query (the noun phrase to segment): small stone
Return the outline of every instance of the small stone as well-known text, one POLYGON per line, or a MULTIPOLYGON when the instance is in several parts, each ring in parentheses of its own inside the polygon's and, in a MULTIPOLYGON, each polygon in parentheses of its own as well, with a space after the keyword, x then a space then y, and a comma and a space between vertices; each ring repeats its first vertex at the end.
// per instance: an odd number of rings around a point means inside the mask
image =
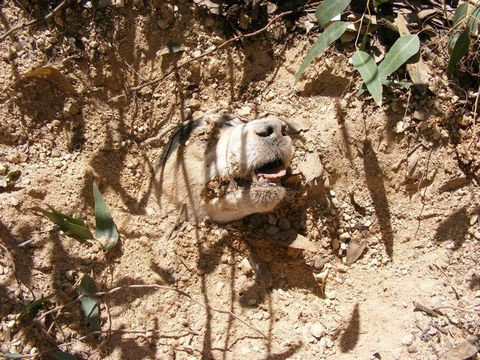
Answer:
POLYGON ((325 344, 326 348, 332 348, 334 346, 334 342, 333 341, 329 336, 325 336, 325 344))
POLYGON ((411 345, 407 347, 407 352, 411 354, 412 354, 417 352, 417 348, 413 345, 411 345))
POLYGON ((239 116, 244 116, 244 117, 248 116, 251 112, 252 110, 250 106, 242 106, 237 112, 239 116))
POLYGON ((0 176, 6 175, 8 171, 8 166, 5 164, 0 164, 0 176))
POLYGON ((280 229, 285 231, 290 229, 291 228, 291 224, 290 224, 289 220, 283 217, 279 219, 277 224, 280 229))
POLYGON ((415 112, 414 110, 413 117, 415 119, 421 121, 425 120, 425 114, 423 112, 416 110, 415 112))
POLYGON ((476 231, 473 235, 475 239, 480 240, 480 231, 476 231))
POLYGON ((467 336, 466 340, 470 343, 474 345, 476 345, 479 339, 477 335, 475 335, 471 334, 467 336))
POLYGON ((75 271, 73 270, 69 270, 65 272, 65 275, 68 280, 73 281, 75 277, 75 271))
POLYGON ((328 257, 324 257, 320 256, 316 258, 314 262, 314 266, 315 270, 322 270, 326 263, 328 263, 329 259, 328 257))
POLYGON ((243 272, 244 274, 248 275, 253 273, 253 270, 249 260, 246 258, 244 258, 239 265, 239 267, 243 272))
POLYGON ((476 224, 478 220, 478 215, 472 215, 469 220, 470 225, 472 226, 476 224))
POLYGON ((415 339, 414 335, 410 334, 404 336, 402 340, 401 341, 402 345, 408 346, 412 345, 415 339))
POLYGON ((322 323, 318 322, 311 327, 311 335, 317 339, 318 339, 322 338, 325 334, 326 333, 326 329, 322 323))
POLYGON ((12 163, 17 164, 23 163, 27 161, 28 157, 25 153, 18 151, 20 152, 17 152, 8 156, 7 159, 8 161, 12 163))
POLYGON ((347 240, 351 238, 351 235, 347 232, 342 233, 339 237, 339 241, 340 240, 342 241, 347 240))
POLYGON ((326 290, 325 293, 325 297, 326 295, 327 299, 332 300, 336 298, 336 292, 333 290, 329 290, 331 291, 326 290))
POLYGON ((190 99, 188 102, 188 107, 192 108, 193 109, 199 109, 201 106, 201 102, 199 100, 195 99, 190 99))
POLYGON ((16 324, 16 320, 11 320, 7 322, 7 327, 10 329, 14 328, 16 324))
POLYGON ((398 121, 395 125, 395 133, 400 134, 404 132, 405 130, 405 125, 403 121, 398 121))

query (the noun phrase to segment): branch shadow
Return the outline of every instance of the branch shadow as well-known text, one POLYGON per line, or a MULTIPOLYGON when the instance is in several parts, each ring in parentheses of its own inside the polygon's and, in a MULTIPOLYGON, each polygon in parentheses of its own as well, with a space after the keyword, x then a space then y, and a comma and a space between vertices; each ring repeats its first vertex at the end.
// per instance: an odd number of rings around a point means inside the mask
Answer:
POLYGON ((358 303, 356 303, 347 327, 343 333, 340 340, 340 352, 344 353, 348 352, 354 349, 358 342, 360 331, 360 318, 359 307, 358 303))
POLYGON ((391 258, 393 257, 393 231, 391 223, 391 216, 381 168, 376 154, 369 139, 365 139, 363 143, 363 162, 367 188, 368 188, 380 227, 380 231, 387 255, 391 258))
POLYGON ((443 221, 440 224, 437 228, 434 235, 434 240, 437 242, 453 241, 454 245, 454 249, 458 249, 464 241, 466 235, 468 231, 469 223, 469 218, 467 212, 466 206, 456 210, 443 221))

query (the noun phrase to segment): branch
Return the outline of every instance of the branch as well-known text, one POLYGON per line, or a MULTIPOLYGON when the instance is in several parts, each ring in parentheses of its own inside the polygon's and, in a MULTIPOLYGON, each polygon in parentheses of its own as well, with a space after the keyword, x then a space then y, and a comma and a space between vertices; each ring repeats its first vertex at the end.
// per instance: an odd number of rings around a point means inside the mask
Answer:
POLYGON ((2 35, 0 37, 0 43, 7 37, 16 31, 24 28, 33 26, 41 22, 42 21, 46 21, 55 15, 66 3, 70 1, 71 0, 64 0, 56 7, 42 19, 40 20, 35 19, 23 24, 16 26, 12 28, 2 35))
POLYGON ((132 285, 125 285, 116 287, 106 291, 98 292, 94 294, 84 294, 80 295, 73 300, 65 304, 55 307, 55 308, 45 312, 40 316, 40 320, 50 314, 58 311, 66 307, 70 306, 79 301, 85 296, 104 296, 112 294, 121 290, 128 289, 146 289, 151 288, 156 289, 160 289, 168 291, 173 291, 187 298, 191 301, 201 306, 206 309, 209 309, 216 312, 230 315, 246 326, 258 333, 264 338, 266 339, 267 337, 262 331, 255 327, 236 315, 231 311, 212 307, 193 298, 191 295, 184 291, 169 286, 156 284, 134 284, 132 285))
MULTIPOLYGON (((176 71, 185 66, 195 61, 205 57, 214 53, 224 48, 229 44, 243 39, 252 37, 256 36, 265 31, 274 23, 280 19, 285 16, 306 8, 308 6, 313 6, 318 5, 319 1, 315 3, 309 4, 300 7, 295 10, 286 11, 281 13, 277 15, 273 18, 262 28, 253 32, 239 35, 225 41, 221 44, 205 52, 194 58, 191 58, 179 63, 175 67, 159 77, 133 87, 126 89, 127 93, 131 93, 139 90, 147 86, 154 85, 166 79, 176 71)), ((114 97, 108 101, 116 101, 128 95, 124 93, 114 97)))

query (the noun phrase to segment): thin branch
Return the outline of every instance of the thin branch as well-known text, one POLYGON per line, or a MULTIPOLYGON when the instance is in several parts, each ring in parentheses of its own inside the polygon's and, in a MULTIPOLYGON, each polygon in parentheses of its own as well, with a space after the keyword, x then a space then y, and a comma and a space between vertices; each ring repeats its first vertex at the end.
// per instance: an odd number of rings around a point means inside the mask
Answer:
POLYGON ((227 314, 233 317, 248 327, 261 335, 265 338, 268 338, 262 331, 255 327, 236 315, 232 311, 212 307, 208 305, 193 298, 191 295, 184 291, 168 286, 156 284, 134 285, 129 285, 119 286, 103 292, 98 292, 94 295, 100 296, 109 295, 121 290, 128 289, 134 289, 138 288, 140 289, 151 288, 177 292, 179 294, 189 299, 196 304, 219 313, 227 314))
POLYGON ((16 26, 12 28, 2 35, 0 37, 0 43, 7 37, 16 31, 24 28, 33 26, 41 22, 42 21, 46 21, 55 15, 64 5, 70 1, 71 0, 64 0, 56 7, 42 19, 40 20, 35 19, 23 24, 16 26))
MULTIPOLYGON (((274 23, 280 19, 285 16, 304 9, 308 5, 305 5, 300 7, 295 10, 286 11, 281 13, 277 15, 273 18, 262 28, 253 32, 239 35, 225 41, 221 44, 203 53, 196 57, 188 59, 178 64, 172 69, 168 71, 160 77, 156 78, 139 85, 131 87, 127 89, 127 93, 131 93, 139 90, 147 86, 155 85, 164 80, 173 74, 181 68, 193 62, 201 59, 218 51, 222 49, 231 43, 247 38, 256 36, 260 34, 266 30, 274 23)), ((114 97, 109 100, 111 101, 116 101, 128 95, 124 93, 114 97)), ((313 6, 318 5, 319 1, 315 3, 309 4, 309 6, 313 6)))

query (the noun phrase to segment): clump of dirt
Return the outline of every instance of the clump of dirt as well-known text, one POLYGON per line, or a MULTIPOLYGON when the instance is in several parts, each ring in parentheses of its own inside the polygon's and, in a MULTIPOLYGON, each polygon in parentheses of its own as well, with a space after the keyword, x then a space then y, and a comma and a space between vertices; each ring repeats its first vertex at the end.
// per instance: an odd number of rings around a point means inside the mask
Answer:
MULTIPOLYGON (((50 359, 53 351, 65 351, 80 359, 234 358, 341 358, 430 359, 457 358, 461 350, 475 358, 480 330, 480 222, 478 144, 472 112, 453 117, 462 102, 451 86, 441 80, 444 70, 431 58, 424 59, 435 77, 427 95, 402 89, 388 92, 381 107, 355 93, 360 79, 347 62, 355 48, 350 41, 342 44, 311 64, 301 82, 294 86, 294 76, 314 37, 297 30, 280 34, 274 27, 202 58, 201 54, 226 40, 225 19, 189 1, 153 2, 114 0, 94 3, 89 1, 69 3, 48 21, 17 30, 1 41, 1 73, 0 177, 20 170, 7 186, 0 186, 0 352, 50 359), (181 222, 176 209, 164 206, 155 176, 161 155, 175 126, 188 119, 221 108, 251 120, 271 113, 301 127, 292 134, 295 149, 286 201, 272 214, 254 214, 230 225, 181 222), (121 234, 119 245, 106 253, 97 241, 79 241, 60 232, 58 228, 31 209, 47 205, 94 225, 92 183, 97 182, 121 234), (75 290, 86 273, 108 294, 100 296, 101 333, 90 334, 75 290), (21 74, 46 65, 56 67, 79 93, 74 97, 49 79, 21 79, 21 74), (28 303, 53 294, 52 298, 27 312, 28 303), (174 42, 182 45, 183 51, 172 54, 164 50, 174 42), (131 90, 173 70, 171 77, 131 90), (318 155, 324 171, 311 171, 318 164, 312 154, 318 155), (175 70, 178 60, 197 58, 175 70)), ((31 15, 42 19, 57 3, 42 8, 21 2, 1 8, 3 31, 29 21, 31 15)), ((295 19, 279 20, 283 29, 292 29, 295 19)), ((248 7, 237 10, 250 16, 248 7)))

